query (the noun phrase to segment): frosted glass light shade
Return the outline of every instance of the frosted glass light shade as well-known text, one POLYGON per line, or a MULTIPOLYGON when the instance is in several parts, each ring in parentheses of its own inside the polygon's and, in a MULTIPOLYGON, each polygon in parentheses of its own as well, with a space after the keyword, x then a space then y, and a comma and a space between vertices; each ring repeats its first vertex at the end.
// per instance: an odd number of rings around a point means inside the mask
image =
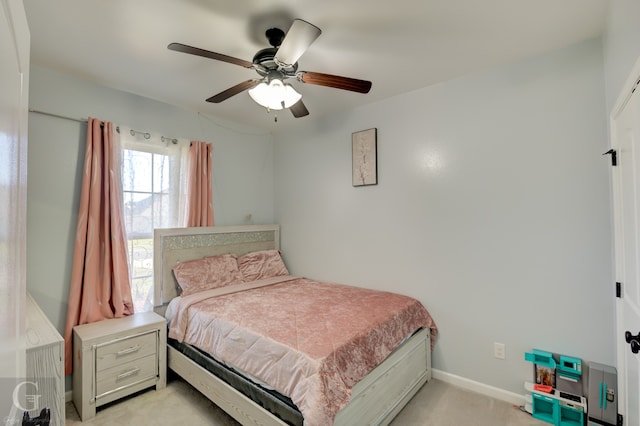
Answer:
POLYGON ((273 110, 279 110, 290 107, 299 101, 303 97, 291 85, 284 83, 278 79, 274 79, 268 84, 263 82, 248 91, 252 99, 257 103, 266 108, 273 110))

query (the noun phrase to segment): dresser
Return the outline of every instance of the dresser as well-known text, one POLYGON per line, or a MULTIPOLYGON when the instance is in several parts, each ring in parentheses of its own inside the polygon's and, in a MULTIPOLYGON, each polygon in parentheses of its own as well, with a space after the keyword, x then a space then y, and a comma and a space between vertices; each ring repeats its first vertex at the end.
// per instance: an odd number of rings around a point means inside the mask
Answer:
POLYGON ((51 419, 51 425, 65 425, 64 361, 64 341, 62 337, 48 319, 29 293, 27 293, 25 306, 26 306, 25 338, 26 344, 26 378, 28 382, 35 384, 38 388, 29 388, 29 392, 36 392, 37 400, 33 401, 33 407, 26 407, 32 416, 38 415, 40 410, 45 407, 50 409, 51 419))
POLYGON ((73 327, 73 402, 80 416, 83 421, 95 416, 97 407, 153 386, 158 390, 166 386, 166 319, 152 312, 144 312, 121 318, 105 320, 73 327))

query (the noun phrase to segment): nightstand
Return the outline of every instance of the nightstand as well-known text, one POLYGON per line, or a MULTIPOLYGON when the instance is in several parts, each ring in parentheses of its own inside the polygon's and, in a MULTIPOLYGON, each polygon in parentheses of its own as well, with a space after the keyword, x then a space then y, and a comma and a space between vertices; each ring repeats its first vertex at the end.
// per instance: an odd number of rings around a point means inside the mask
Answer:
POLYGON ((152 386, 157 390, 166 387, 166 320, 153 312, 144 312, 121 318, 105 320, 93 323, 76 326, 73 330, 73 401, 83 421, 95 416, 97 407, 152 386))

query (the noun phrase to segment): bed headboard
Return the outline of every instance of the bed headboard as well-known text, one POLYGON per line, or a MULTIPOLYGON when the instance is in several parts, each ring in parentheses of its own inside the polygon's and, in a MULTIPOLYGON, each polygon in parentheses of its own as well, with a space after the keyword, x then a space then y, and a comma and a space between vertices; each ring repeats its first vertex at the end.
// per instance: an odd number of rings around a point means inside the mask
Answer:
POLYGON ((181 262, 220 254, 233 253, 240 256, 253 251, 272 249, 279 249, 279 225, 249 225, 245 226, 226 226, 156 229, 154 231, 154 310, 163 314, 167 304, 173 298, 177 296, 177 286, 172 269, 177 264, 181 262))

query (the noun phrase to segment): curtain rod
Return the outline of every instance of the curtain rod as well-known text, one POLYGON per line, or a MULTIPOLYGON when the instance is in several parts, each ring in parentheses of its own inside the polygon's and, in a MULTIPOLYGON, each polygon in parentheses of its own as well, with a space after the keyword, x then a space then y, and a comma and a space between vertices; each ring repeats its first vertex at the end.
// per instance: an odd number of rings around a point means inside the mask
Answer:
POLYGON ((56 114, 42 111, 33 109, 29 109, 29 112, 31 112, 39 114, 57 118, 69 120, 81 123, 87 124, 89 120, 85 119, 80 119, 56 114))
MULTIPOLYGON (((80 119, 62 115, 52 113, 33 109, 29 109, 29 112, 35 113, 52 117, 57 118, 73 121, 83 124, 88 124, 88 120, 86 119, 80 119)), ((120 132, 119 125, 115 128, 118 133, 120 132)), ((104 123, 102 121, 101 123, 101 127, 103 127, 104 123)))
MULTIPOLYGON (((30 112, 57 118, 74 121, 79 123, 88 124, 88 119, 80 119, 48 112, 33 109, 29 109, 29 113, 30 112)), ((131 129, 130 132, 131 136, 135 136, 137 134, 141 134, 146 139, 150 139, 151 135, 147 132, 144 132, 131 129)), ((161 142, 171 142, 175 145, 179 141, 175 138, 170 138, 165 136, 161 136, 161 142)), ((118 125, 115 130, 120 134, 120 129, 118 125)))

